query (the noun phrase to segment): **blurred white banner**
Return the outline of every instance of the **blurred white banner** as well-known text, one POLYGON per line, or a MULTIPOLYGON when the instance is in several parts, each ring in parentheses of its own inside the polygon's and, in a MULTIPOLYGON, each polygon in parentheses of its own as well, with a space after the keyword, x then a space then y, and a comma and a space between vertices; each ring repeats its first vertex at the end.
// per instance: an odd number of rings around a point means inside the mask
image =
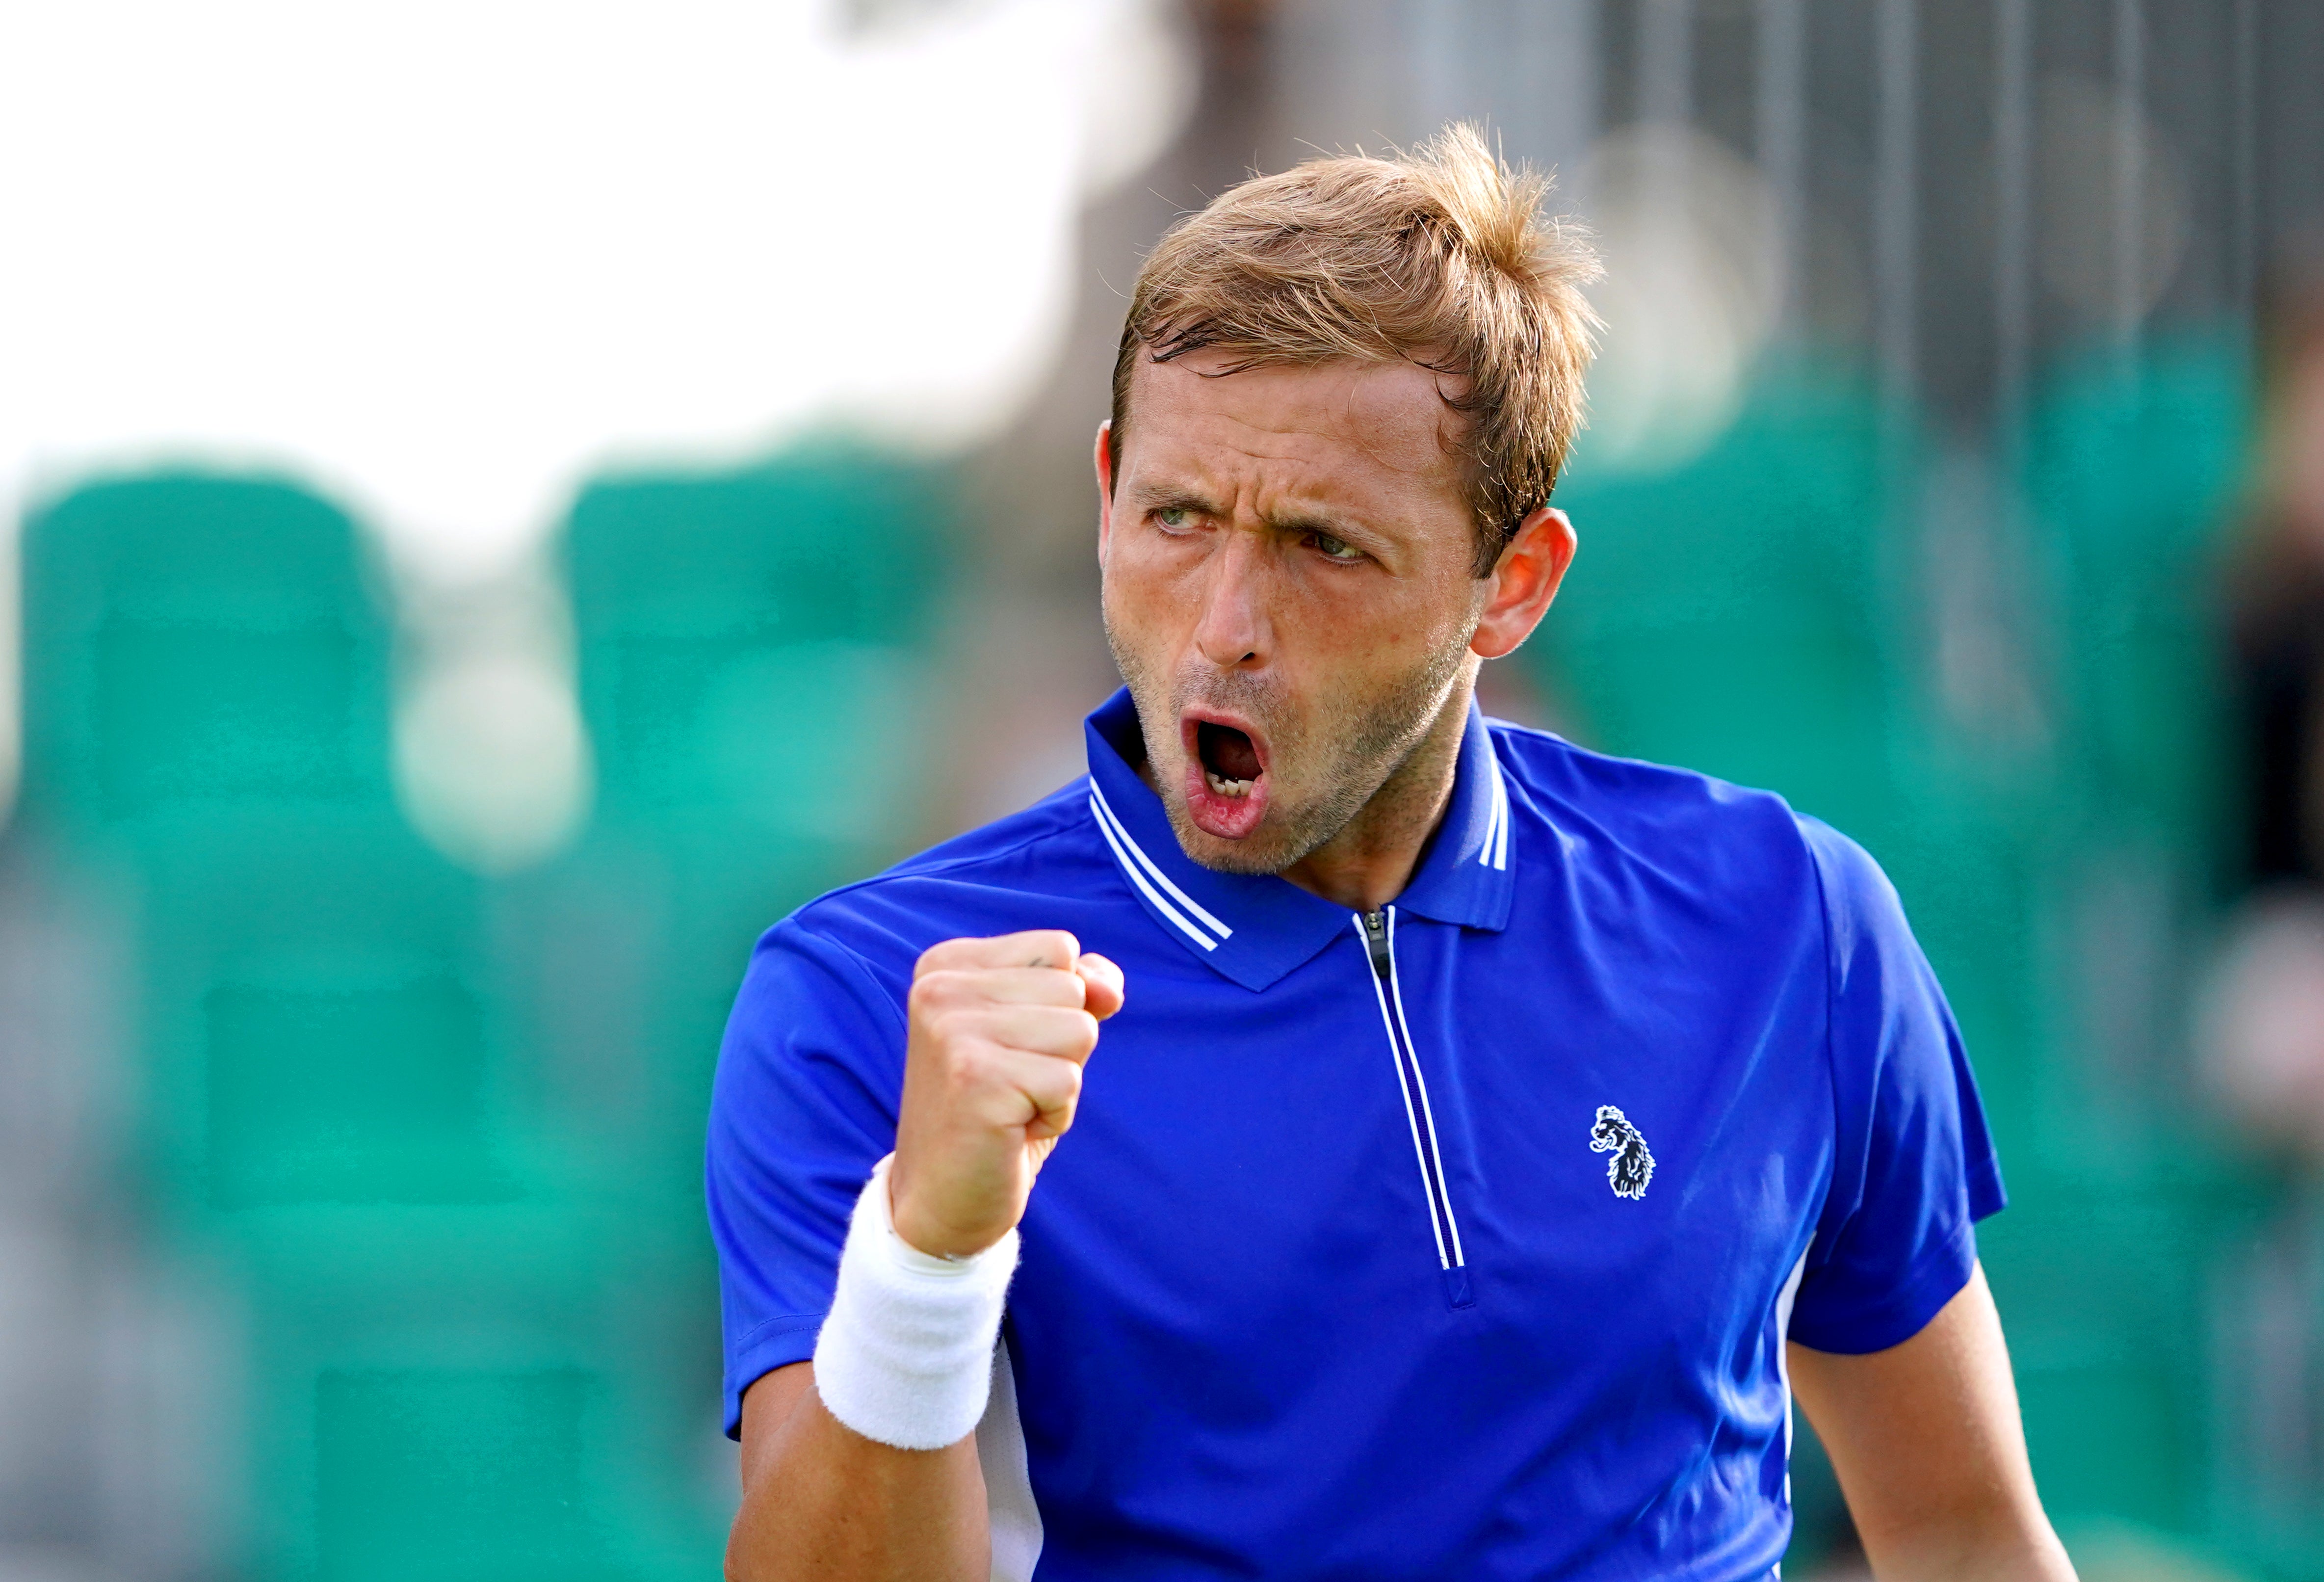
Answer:
MULTIPOLYGON (((1071 308, 1074 225, 1082 200, 1157 153, 1192 101, 1194 67, 1157 0, 960 0, 880 8, 788 0, 674 0, 658 6, 422 0, 392 7, 240 0, 189 7, 143 0, 0 9, 0 200, 11 240, 0 253, 0 510, 106 468, 170 459, 276 464, 318 482, 386 532, 400 558, 435 578, 488 577, 522 558, 589 468, 609 463, 745 456, 807 423, 852 423, 925 450, 962 444, 1002 426, 1041 375, 1071 308)), ((0 674, 0 804, 11 754, 14 678, 0 674)))

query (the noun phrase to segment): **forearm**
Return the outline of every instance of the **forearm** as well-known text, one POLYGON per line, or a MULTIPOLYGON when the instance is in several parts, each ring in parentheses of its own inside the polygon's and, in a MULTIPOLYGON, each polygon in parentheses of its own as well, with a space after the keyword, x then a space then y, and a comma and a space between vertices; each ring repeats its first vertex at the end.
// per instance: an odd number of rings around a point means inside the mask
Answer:
POLYGON ((725 1572, 733 1582, 982 1582, 991 1569, 985 1494, 973 1437, 937 1451, 900 1450, 866 1439, 833 1419, 813 1387, 811 1363, 779 1369, 755 1383, 744 1398, 745 1444, 743 1502, 730 1539, 725 1572))
POLYGON ((1037 930, 987 939, 951 939, 929 948, 915 968, 897 1153, 875 1167, 849 1221, 831 1301, 811 1363, 793 1364, 758 1379, 742 1401, 743 1501, 730 1540, 726 1574, 736 1582, 988 1582, 992 1546, 973 1429, 987 1408, 1007 1284, 1017 1263, 1017 1228, 1040 1161, 1070 1124, 1100 1022, 1122 1004, 1120 970, 1062 931, 1037 930))
POLYGON ((1997 1315, 1981 1269, 1972 1269, 1968 1283, 1916 1336, 1885 1351, 1856 1355, 1821 1353, 1794 1344, 1787 1350, 1792 1387, 1829 1453, 1876 1577, 1886 1582, 2073 1582, 2073 1568, 2043 1511, 2024 1448, 2015 1393, 1997 1315))
POLYGON ((2038 1509, 2024 1520, 1994 1520, 1983 1513, 1964 1513, 1958 1520, 1921 1530, 1891 1531, 1865 1537, 1867 1554, 1876 1582, 2074 1582, 2075 1575, 2067 1555, 2038 1509))

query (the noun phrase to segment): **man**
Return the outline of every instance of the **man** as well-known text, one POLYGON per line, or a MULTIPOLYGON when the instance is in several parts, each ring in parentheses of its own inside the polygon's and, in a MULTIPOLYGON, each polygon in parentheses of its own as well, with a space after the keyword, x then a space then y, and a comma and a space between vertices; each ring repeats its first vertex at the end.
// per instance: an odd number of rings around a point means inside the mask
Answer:
POLYGON ((1105 622, 1127 687, 1088 720, 1089 775, 1031 809, 807 907, 761 942, 729 1027, 710 1125, 709 1196, 724 1277, 729 1430, 742 1438, 745 1492, 728 1559, 736 1578, 1043 1578, 1767 1577, 1788 1541, 1789 1394, 1795 1390, 1828 1445, 1881 1577, 2070 1578, 2032 1486, 1997 1316, 1976 1263, 1972 1221, 2003 1201, 1974 1087, 1947 1009, 1885 880, 1859 849, 1768 795, 1592 753, 1480 717, 1471 698, 1480 663, 1513 652, 1542 620, 1576 547, 1549 495, 1581 415, 1590 254, 1536 212, 1544 184, 1507 171, 1459 128, 1409 159, 1324 159, 1233 190, 1166 236, 1139 279, 1096 458, 1105 622))

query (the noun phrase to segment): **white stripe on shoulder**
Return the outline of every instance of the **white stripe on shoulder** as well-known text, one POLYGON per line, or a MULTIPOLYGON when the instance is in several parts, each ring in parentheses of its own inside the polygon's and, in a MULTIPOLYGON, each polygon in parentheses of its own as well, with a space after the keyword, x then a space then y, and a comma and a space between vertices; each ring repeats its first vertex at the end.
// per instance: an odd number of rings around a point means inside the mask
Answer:
POLYGON ((1499 812, 1493 865, 1496 869, 1507 869, 1511 817, 1510 802, 1505 777, 1496 756, 1494 762, 1495 788, 1499 812))
POLYGON ((1146 896, 1168 921, 1206 950, 1215 949, 1216 942, 1189 921, 1159 894, 1135 865, 1110 824, 1093 791, 1092 803, 1093 818, 1124 872, 1146 896))
POLYGON ((1210 928, 1222 939, 1231 936, 1232 930, 1191 898, 1150 860, 1114 814, 1093 778, 1091 784, 1093 800, 1102 822, 1107 825, 1150 876, 1190 913, 1210 928))
POLYGON ((1480 865, 1499 868, 1506 867, 1508 826, 1509 812, 1508 797, 1497 754, 1491 751, 1489 738, 1488 763, 1491 778, 1487 791, 1489 805, 1489 821, 1478 860, 1480 865))

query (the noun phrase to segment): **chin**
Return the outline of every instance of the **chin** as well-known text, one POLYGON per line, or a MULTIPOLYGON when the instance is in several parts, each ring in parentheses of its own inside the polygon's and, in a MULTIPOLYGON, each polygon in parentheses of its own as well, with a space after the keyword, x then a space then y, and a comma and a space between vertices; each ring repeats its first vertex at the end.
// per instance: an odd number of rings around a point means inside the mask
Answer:
POLYGON ((1196 843, 1182 842, 1190 858, 1201 866, 1219 872, 1252 876, 1278 875, 1298 858, 1254 841, 1226 841, 1197 832, 1196 843))
POLYGON ((1165 797, 1164 807, 1182 849, 1191 860, 1202 866, 1218 872, 1256 876, 1278 874, 1306 855, 1305 849, 1294 849, 1295 842, 1286 838, 1284 830, 1265 824, 1242 838, 1228 838, 1213 834, 1196 824, 1181 798, 1165 797))

